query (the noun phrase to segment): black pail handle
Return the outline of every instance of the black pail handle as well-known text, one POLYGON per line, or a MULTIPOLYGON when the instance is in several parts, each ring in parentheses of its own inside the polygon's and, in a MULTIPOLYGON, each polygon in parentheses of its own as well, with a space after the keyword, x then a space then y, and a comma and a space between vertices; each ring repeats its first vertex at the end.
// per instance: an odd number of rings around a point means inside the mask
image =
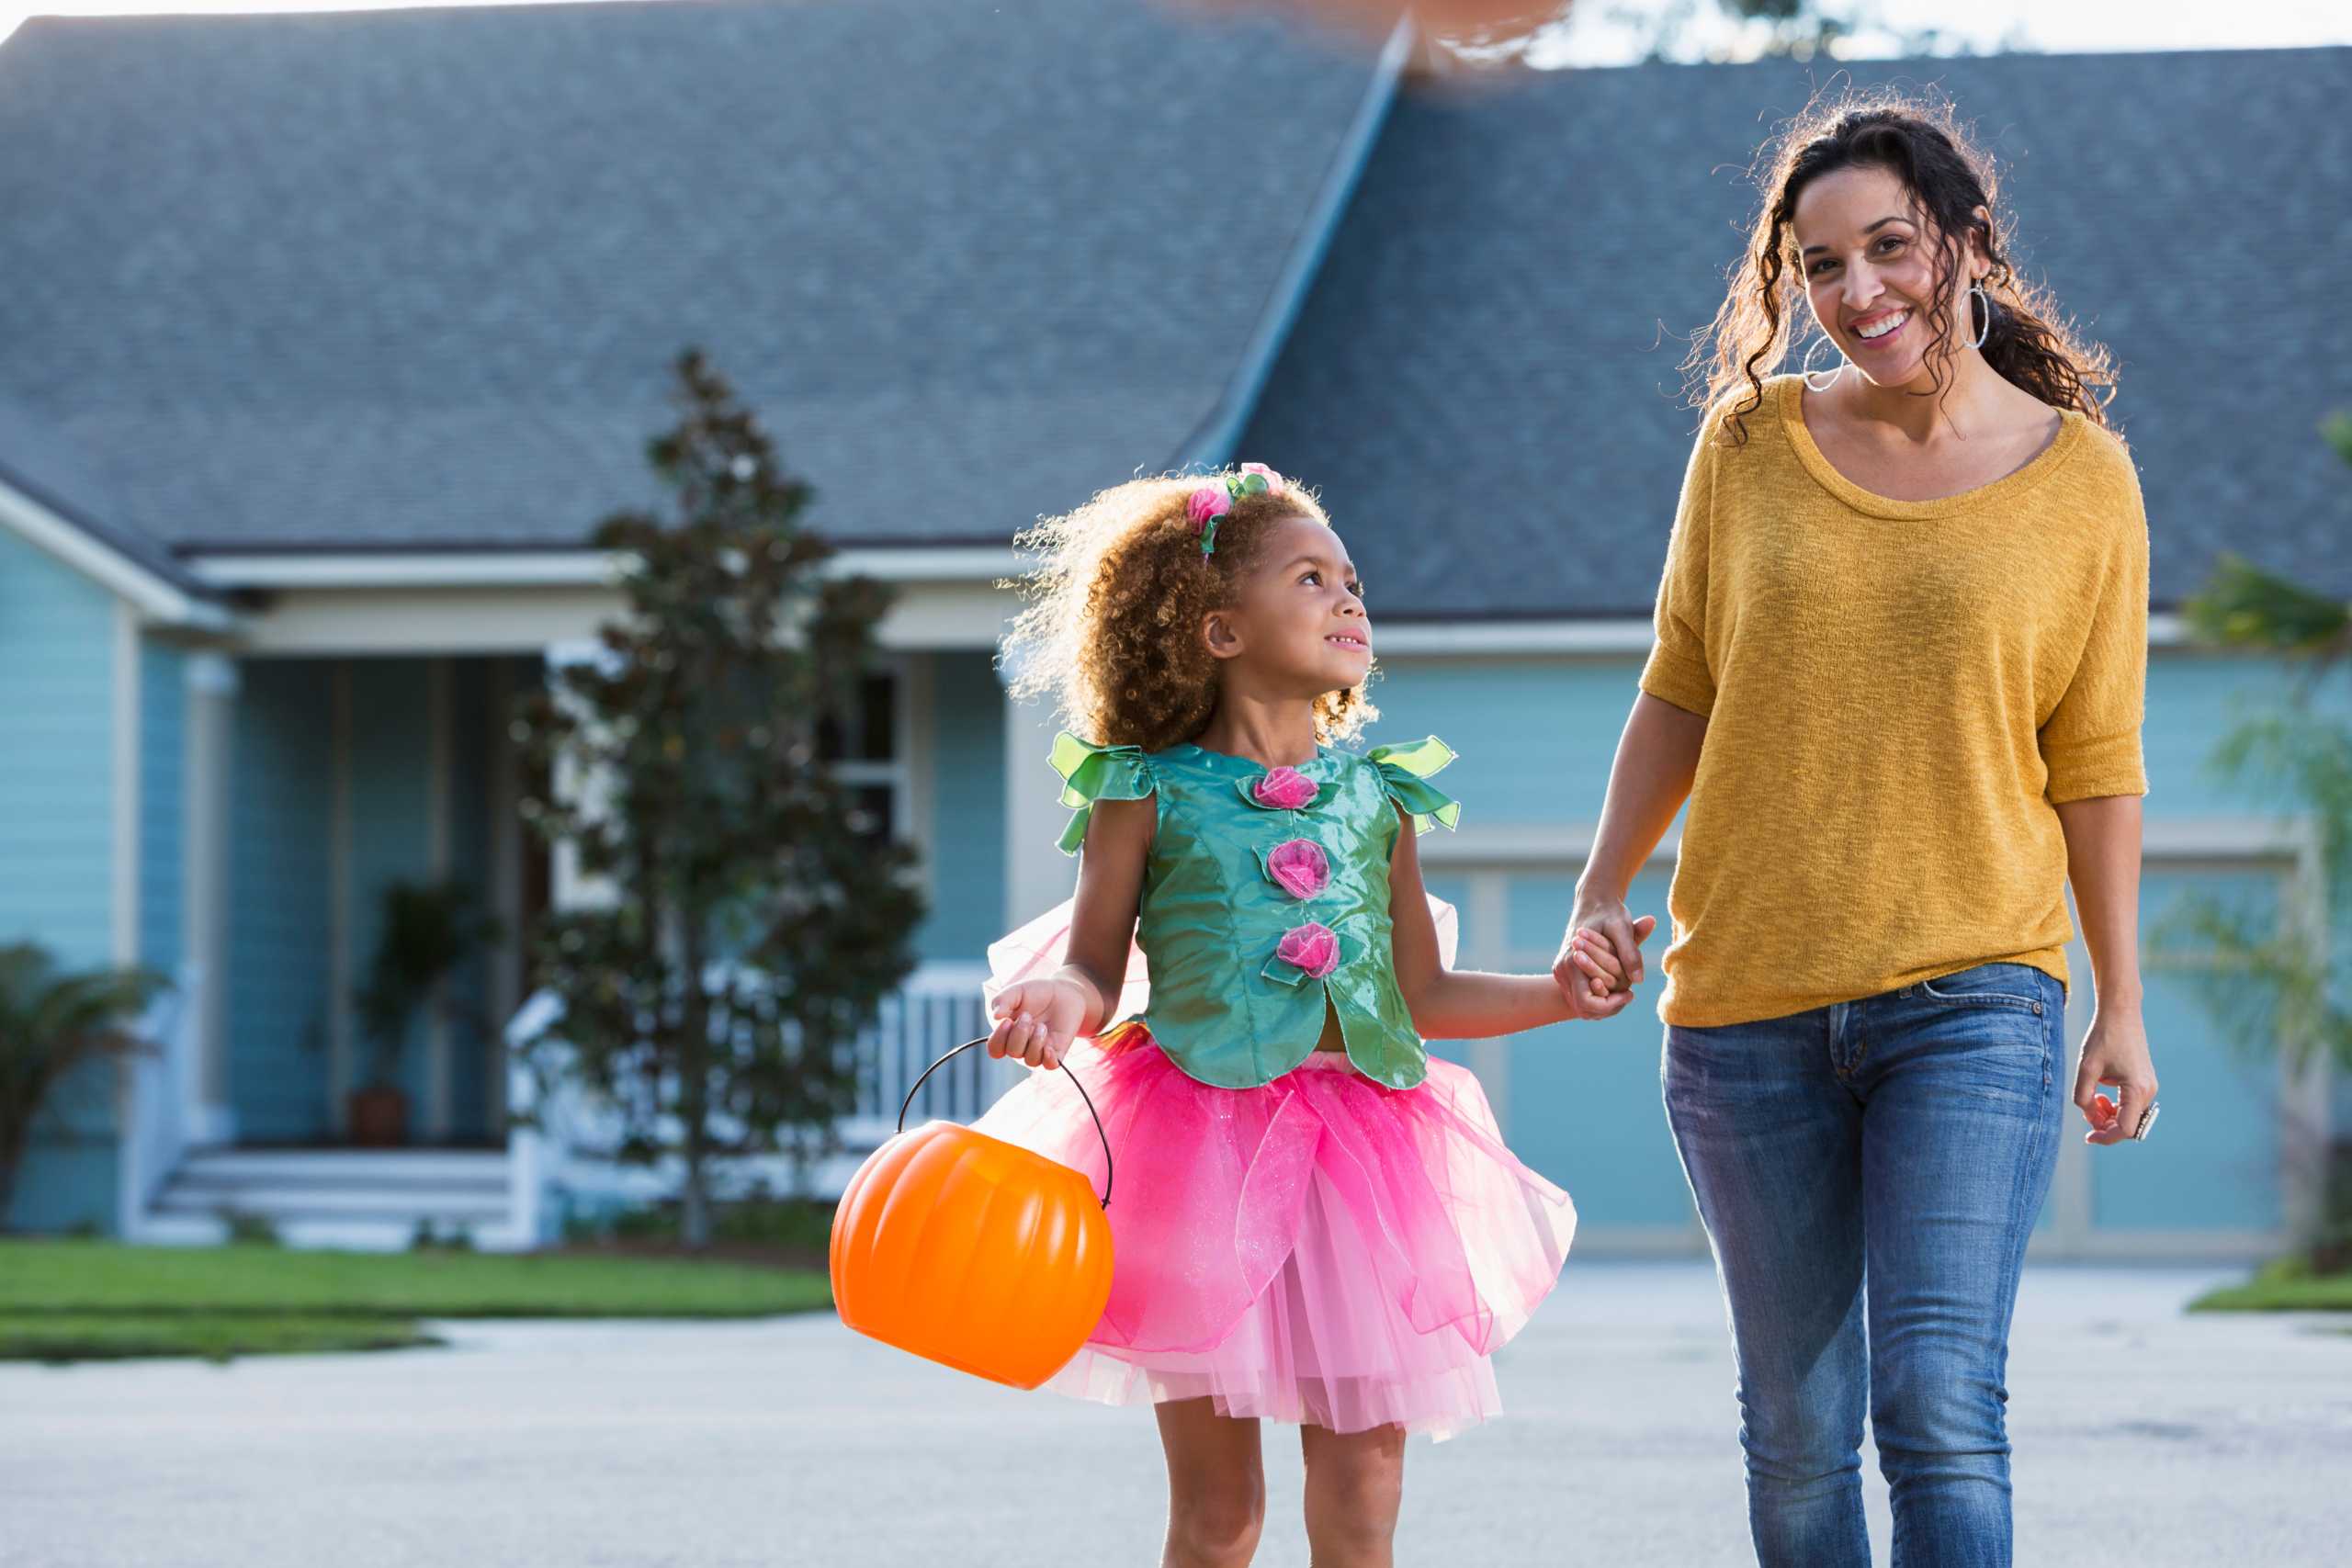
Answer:
MULTIPOLYGON (((1065 1065, 1060 1069, 1080 1093, 1097 1129, 1105 1157, 1106 1180, 1104 1189, 1099 1201, 1102 1208, 1107 1209, 1112 1191, 1114 1174, 1112 1153, 1099 1114, 1080 1083, 1065 1065)), ((903 1134, 906 1119, 914 1098, 930 1076, 947 1062, 964 1052, 988 1044, 985 1036, 957 1046, 931 1064, 910 1089, 902 1104, 897 1129, 903 1134)))

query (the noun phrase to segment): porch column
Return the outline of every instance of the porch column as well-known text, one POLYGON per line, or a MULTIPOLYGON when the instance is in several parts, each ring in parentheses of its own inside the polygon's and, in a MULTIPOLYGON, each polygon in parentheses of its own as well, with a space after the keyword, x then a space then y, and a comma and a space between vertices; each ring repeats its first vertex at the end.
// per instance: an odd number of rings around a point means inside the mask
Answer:
POLYGON ((183 665, 186 694, 186 834, 183 846, 186 921, 185 957, 197 979, 196 1061, 183 1083, 182 1123, 188 1144, 198 1146, 233 1144, 236 1133, 230 1087, 227 1031, 230 975, 228 937, 232 739, 241 677, 238 663, 219 652, 200 651, 188 657, 183 665))
POLYGON ((352 661, 337 659, 329 667, 329 891, 326 1017, 328 1123, 338 1141, 349 1136, 349 1098, 356 1085, 356 1025, 351 1000, 355 974, 356 877, 354 828, 356 780, 354 760, 355 696, 352 661))
POLYGON ((1070 813, 1057 803, 1058 784, 1047 761, 1059 725, 1047 702, 1015 702, 1008 695, 1005 706, 1006 807, 1005 929, 1012 931, 1071 897, 1076 886, 1077 860, 1061 854, 1057 846, 1070 813))
POLYGON ((517 812, 520 780, 517 749, 510 732, 516 683, 514 661, 502 657, 489 660, 483 732, 488 807, 488 909, 504 933, 504 948, 488 954, 486 992, 492 1025, 484 1041, 487 1116, 493 1136, 504 1132, 510 1106, 504 1028, 520 1004, 524 965, 523 825, 517 812))
MULTIPOLYGON (((452 867, 452 793, 454 761, 453 670, 450 658, 435 657, 426 660, 426 709, 425 853, 427 883, 438 888, 448 881, 452 867)), ((452 1125, 453 1035, 447 1003, 447 980, 437 981, 424 1014, 424 1141, 436 1145, 447 1142, 452 1125)))
POLYGON ((130 601, 117 598, 113 605, 112 758, 112 852, 110 904, 109 956, 113 966, 129 969, 141 963, 141 919, 142 650, 140 615, 130 601))

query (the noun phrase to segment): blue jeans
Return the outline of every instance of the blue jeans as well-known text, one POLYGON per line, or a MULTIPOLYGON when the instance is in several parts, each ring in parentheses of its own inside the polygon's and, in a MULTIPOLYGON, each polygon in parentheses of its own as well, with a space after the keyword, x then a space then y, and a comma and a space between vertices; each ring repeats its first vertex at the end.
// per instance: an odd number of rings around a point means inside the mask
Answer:
POLYGON ((1895 1568, 1981 1568, 2011 1562, 2010 1487, 2005 1424, 2007 1342, 2024 1251, 2051 1180, 2067 1099, 2063 986, 2028 965, 1990 964, 1889 993, 1757 1023, 1668 1030, 1663 1077, 1668 1119, 1719 1265, 1736 1348, 1752 1538, 1762 1568, 1869 1568, 1859 1452, 1866 1409, 1892 1498, 1895 1568))

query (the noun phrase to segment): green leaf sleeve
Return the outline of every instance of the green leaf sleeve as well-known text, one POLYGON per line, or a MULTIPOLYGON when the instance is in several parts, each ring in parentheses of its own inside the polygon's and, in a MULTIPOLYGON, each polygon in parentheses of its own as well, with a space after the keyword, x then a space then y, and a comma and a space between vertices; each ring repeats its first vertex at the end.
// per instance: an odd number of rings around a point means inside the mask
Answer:
POLYGON ((1452 829, 1458 826, 1461 811, 1459 803, 1427 782, 1428 778, 1451 763, 1457 754, 1434 736, 1406 745, 1375 747, 1365 757, 1379 770, 1386 795, 1411 814, 1417 834, 1429 831, 1433 821, 1452 829))
POLYGON ((1081 848, 1093 803, 1099 799, 1138 800, 1151 797, 1157 791, 1148 762, 1139 747, 1101 747, 1066 731, 1057 736, 1049 761, 1065 782, 1059 800, 1075 812, 1058 844, 1065 854, 1076 854, 1081 848))

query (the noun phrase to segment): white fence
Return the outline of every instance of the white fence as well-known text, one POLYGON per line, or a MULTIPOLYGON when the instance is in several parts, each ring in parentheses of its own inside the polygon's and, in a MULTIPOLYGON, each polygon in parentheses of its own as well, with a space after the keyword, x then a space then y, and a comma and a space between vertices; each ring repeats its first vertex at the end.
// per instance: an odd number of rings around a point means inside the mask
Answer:
MULTIPOLYGON (((983 964, 923 964, 883 1006, 879 1019, 858 1043, 857 1108, 833 1128, 837 1147, 801 1173, 782 1155, 735 1163, 729 1175, 741 1181, 763 1180, 775 1190, 788 1190, 804 1179, 819 1197, 836 1197, 865 1156, 895 1132, 901 1103, 928 1066, 957 1046, 987 1033, 982 987, 989 972, 983 964)), ((519 1065, 520 1047, 545 1032, 560 1034, 559 1008, 543 993, 526 1001, 505 1031, 515 1065, 510 1067, 509 1105, 515 1113, 531 1115, 533 1124, 515 1127, 509 1138, 510 1209, 515 1232, 546 1242, 559 1238, 567 1212, 630 1206, 674 1192, 678 1173, 665 1167, 623 1167, 595 1152, 615 1142, 613 1119, 566 1086, 543 1098, 534 1076, 519 1065)), ((1022 1073, 974 1049, 948 1062, 924 1081, 907 1114, 910 1125, 935 1118, 969 1122, 996 1100, 1022 1073)))

